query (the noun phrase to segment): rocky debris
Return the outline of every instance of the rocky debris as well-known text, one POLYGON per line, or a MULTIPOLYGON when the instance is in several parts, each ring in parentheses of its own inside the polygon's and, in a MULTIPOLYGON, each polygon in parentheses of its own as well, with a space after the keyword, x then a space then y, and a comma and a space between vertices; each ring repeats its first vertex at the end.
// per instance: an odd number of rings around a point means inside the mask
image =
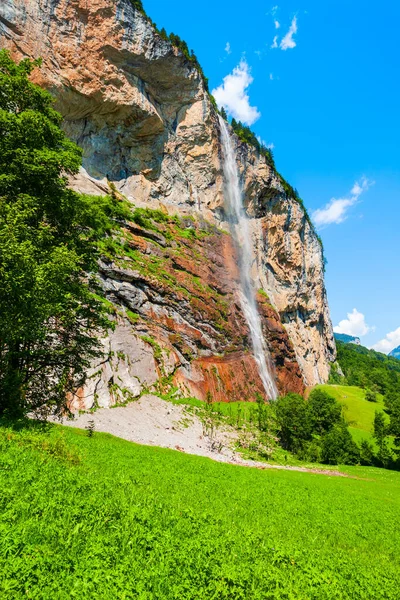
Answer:
POLYGON ((73 420, 63 420, 64 425, 90 430, 94 435, 98 432, 105 432, 135 443, 172 449, 182 452, 202 456, 221 462, 261 469, 280 469, 307 472, 332 476, 338 476, 347 477, 345 473, 334 470, 281 465, 244 459, 234 448, 239 435, 235 429, 226 425, 213 428, 210 432, 202 420, 193 411, 189 411, 185 405, 175 405, 165 401, 154 395, 144 395, 138 400, 124 407, 116 407, 109 409, 100 409, 91 414, 76 414, 73 420))

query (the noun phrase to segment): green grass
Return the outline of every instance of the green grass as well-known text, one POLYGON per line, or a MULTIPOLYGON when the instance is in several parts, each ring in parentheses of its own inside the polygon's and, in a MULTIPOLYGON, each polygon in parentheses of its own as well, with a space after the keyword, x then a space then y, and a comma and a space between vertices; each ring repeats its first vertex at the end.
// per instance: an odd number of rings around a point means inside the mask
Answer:
MULTIPOLYGON (((359 387, 353 386, 327 385, 316 386, 323 389, 337 400, 344 408, 343 413, 349 425, 349 430, 353 438, 359 446, 364 439, 371 443, 376 451, 379 450, 373 437, 373 423, 376 410, 384 412, 384 407, 383 396, 377 393, 377 401, 376 403, 365 400, 365 390, 359 387)), ((389 438, 389 447, 394 449, 394 439, 392 435, 389 438)), ((389 422, 389 417, 385 414, 387 422, 389 422)))
POLYGON ((373 427, 374 415, 377 410, 384 411, 383 395, 377 394, 377 403, 365 401, 365 391, 361 388, 353 386, 327 385, 322 385, 317 387, 322 389, 335 398, 344 408, 344 415, 352 428, 372 433, 373 427))
POLYGON ((100 432, 89 438, 86 432, 53 426, 47 431, 32 429, 18 431, 2 426, 0 430, 0 598, 5 599, 33 598, 48 599, 172 599, 289 600, 398 599, 400 583, 399 545, 400 473, 370 468, 345 468, 347 472, 362 479, 342 478, 286 471, 247 469, 158 448, 139 446, 100 432))

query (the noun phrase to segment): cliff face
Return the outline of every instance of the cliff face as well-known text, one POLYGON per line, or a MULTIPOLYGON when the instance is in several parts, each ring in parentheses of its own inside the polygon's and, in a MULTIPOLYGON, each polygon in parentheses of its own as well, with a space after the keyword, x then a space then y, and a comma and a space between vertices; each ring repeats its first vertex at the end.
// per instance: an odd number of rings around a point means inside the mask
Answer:
MULTIPOLYGON (((105 361, 93 368, 87 389, 81 391, 79 403, 89 407, 96 400, 102 406, 137 394, 155 384, 167 389, 172 383, 203 399, 210 394, 215 400, 254 398, 256 392, 263 392, 239 299, 239 282, 234 248, 225 219, 219 123, 198 70, 181 52, 159 36, 147 19, 126 0, 4 0, 0 8, 0 46, 9 48, 16 59, 43 57, 43 67, 34 73, 34 80, 51 91, 56 98, 56 108, 64 115, 66 133, 84 149, 83 169, 71 184, 75 189, 92 194, 108 193, 110 182, 136 206, 160 210, 154 213, 145 212, 144 223, 126 223, 123 240, 129 252, 105 256, 100 268, 104 294, 115 306, 116 329, 104 342, 107 353, 105 361)), ((271 354, 280 391, 303 391, 304 386, 326 381, 335 352, 324 283, 321 247, 298 202, 286 196, 279 178, 254 149, 237 141, 238 166, 243 182, 245 203, 250 219, 255 251, 252 272, 258 297, 263 329, 271 354)))

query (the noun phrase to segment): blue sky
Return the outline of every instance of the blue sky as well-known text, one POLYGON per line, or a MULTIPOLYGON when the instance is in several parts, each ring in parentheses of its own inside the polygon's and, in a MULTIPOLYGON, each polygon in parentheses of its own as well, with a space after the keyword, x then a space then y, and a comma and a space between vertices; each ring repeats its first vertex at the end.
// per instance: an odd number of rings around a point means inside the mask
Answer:
POLYGON ((223 3, 207 0, 201 2, 144 0, 145 9, 159 27, 180 35, 196 53, 210 82, 210 89, 220 89, 214 94, 237 116, 241 116, 266 143, 272 144, 277 168, 293 186, 298 189, 315 221, 323 239, 328 262, 326 280, 333 324, 341 331, 361 336, 362 343, 386 352, 400 344, 400 268, 399 251, 400 205, 400 58, 398 35, 400 19, 400 1, 384 0, 378 4, 357 0, 323 0, 268 2, 257 0, 223 3))

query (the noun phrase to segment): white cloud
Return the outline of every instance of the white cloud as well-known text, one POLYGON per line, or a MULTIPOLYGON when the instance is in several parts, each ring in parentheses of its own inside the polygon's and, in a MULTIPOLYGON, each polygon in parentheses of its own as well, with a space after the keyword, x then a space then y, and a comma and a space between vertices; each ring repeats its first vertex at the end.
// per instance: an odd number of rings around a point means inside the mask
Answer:
POLYGON ((338 224, 344 221, 347 217, 347 212, 349 208, 357 203, 360 196, 363 192, 367 191, 374 182, 369 181, 364 175, 359 182, 355 182, 350 193, 350 197, 337 199, 333 198, 323 208, 315 210, 312 216, 315 223, 318 227, 325 226, 334 223, 338 224))
POLYGON ((268 143, 264 140, 258 135, 257 134, 257 139, 259 142, 261 144, 267 148, 268 149, 273 150, 275 146, 274 145, 273 143, 268 143))
POLYGON ((278 48, 278 36, 275 36, 273 40, 273 42, 271 46, 271 49, 278 48))
POLYGON ((220 86, 213 90, 212 93, 219 107, 224 107, 230 115, 236 119, 241 121, 245 124, 252 125, 261 115, 257 108, 250 105, 250 100, 246 90, 253 81, 253 78, 250 73, 250 68, 245 59, 242 59, 239 64, 232 73, 223 78, 223 82, 220 86))
POLYGON ((275 15, 278 10, 279 6, 277 5, 276 5, 272 7, 271 12, 271 13, 274 17, 275 15))
POLYGON ((381 340, 371 347, 375 350, 387 354, 400 345, 400 327, 394 331, 387 334, 385 338, 381 340))
POLYGON ((346 334, 358 337, 366 335, 371 330, 370 326, 366 324, 364 314, 360 313, 355 307, 352 312, 347 314, 347 319, 340 321, 338 325, 333 328, 335 333, 339 333, 346 334))
POLYGON ((293 19, 288 32, 287 33, 282 39, 280 43, 280 48, 283 50, 291 49, 296 47, 296 43, 293 38, 293 37, 297 32, 298 28, 297 27, 297 18, 296 15, 293 19))
POLYGON ((274 24, 276 29, 279 29, 280 28, 280 24, 278 20, 274 20, 274 24))
POLYGON ((271 81, 274 80, 274 77, 272 73, 270 73, 269 76, 269 78, 271 81))
POLYGON ((231 54, 231 47, 229 42, 227 42, 225 47, 225 51, 228 55, 231 54))

